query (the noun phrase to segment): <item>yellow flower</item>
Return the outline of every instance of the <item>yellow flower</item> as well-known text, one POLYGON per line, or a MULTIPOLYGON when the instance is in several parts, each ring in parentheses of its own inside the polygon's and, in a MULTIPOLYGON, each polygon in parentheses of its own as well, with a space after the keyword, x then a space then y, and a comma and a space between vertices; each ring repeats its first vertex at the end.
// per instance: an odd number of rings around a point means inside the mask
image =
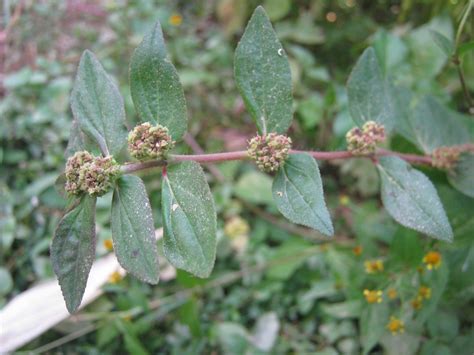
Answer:
POLYGON ((381 303, 382 301, 382 296, 383 292, 380 290, 370 290, 366 289, 363 291, 364 297, 365 295, 366 300, 369 304, 376 303, 381 303))
POLYGON ((436 251, 429 251, 423 258, 423 263, 425 263, 428 270, 430 270, 439 268, 441 264, 442 258, 440 253, 436 251))
POLYGON ((414 310, 420 310, 423 304, 423 298, 419 296, 416 297, 416 298, 410 301, 410 303, 412 307, 414 310))
POLYGON ((107 239, 103 241, 103 245, 107 251, 112 251, 113 249, 113 244, 111 239, 107 239))
POLYGON ((397 318, 391 315, 390 320, 386 327, 393 335, 404 332, 404 322, 397 318))
POLYGON ((382 272, 384 269, 383 261, 379 259, 377 260, 368 260, 364 262, 366 272, 370 274, 380 272, 382 272))
POLYGON ((387 292, 387 294, 390 300, 391 298, 392 300, 396 298, 398 294, 397 293, 396 289, 394 288, 389 288, 387 292))
POLYGON ((339 201, 342 206, 348 206, 350 202, 350 198, 347 195, 343 194, 341 196, 340 194, 339 201))
POLYGON ((123 277, 117 270, 110 275, 108 279, 109 283, 113 284, 117 284, 118 282, 122 280, 123 277))
POLYGON ((422 299, 430 299, 431 297, 431 288, 430 288, 426 286, 420 286, 419 290, 418 291, 418 297, 420 297, 422 299))
POLYGON ((179 14, 172 14, 169 19, 169 23, 174 26, 178 26, 181 25, 183 19, 181 15, 179 14))
POLYGON ((362 246, 358 245, 359 246, 356 246, 352 249, 353 253, 355 256, 359 256, 361 255, 363 250, 362 246))

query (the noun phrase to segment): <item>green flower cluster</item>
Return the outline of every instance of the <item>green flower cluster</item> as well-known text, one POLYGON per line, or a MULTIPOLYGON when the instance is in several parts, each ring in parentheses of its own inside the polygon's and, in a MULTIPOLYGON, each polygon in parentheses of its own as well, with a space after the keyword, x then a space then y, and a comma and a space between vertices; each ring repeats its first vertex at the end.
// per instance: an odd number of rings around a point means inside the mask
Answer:
POLYGON ((86 151, 81 151, 76 153, 68 159, 65 172, 66 178, 65 190, 69 193, 75 195, 83 193, 87 193, 94 196, 101 196, 108 192, 113 185, 115 179, 119 176, 120 172, 119 166, 112 156, 102 157, 96 157, 86 151))
POLYGON ((357 155, 363 155, 372 154, 375 152, 377 144, 385 141, 385 131, 384 126, 373 121, 369 121, 364 124, 362 128, 356 127, 352 129, 346 134, 346 138, 348 149, 352 154, 357 155))
POLYGON ((460 156, 463 151, 461 147, 457 146, 448 147, 444 146, 445 147, 440 147, 436 149, 432 152, 432 165, 437 168, 449 170, 453 168, 459 160, 460 156))
POLYGON ((292 143, 291 138, 283 135, 279 135, 276 133, 269 133, 269 134, 260 136, 260 135, 255 136, 249 141, 248 146, 247 153, 256 163, 258 168, 263 171, 268 173, 277 171, 284 163, 288 156, 292 143))
POLYGON ((128 148, 131 155, 135 158, 142 161, 144 160, 157 159, 165 159, 168 152, 173 148, 175 143, 172 139, 167 128, 160 125, 153 126, 148 122, 136 126, 129 134, 128 139, 128 148))

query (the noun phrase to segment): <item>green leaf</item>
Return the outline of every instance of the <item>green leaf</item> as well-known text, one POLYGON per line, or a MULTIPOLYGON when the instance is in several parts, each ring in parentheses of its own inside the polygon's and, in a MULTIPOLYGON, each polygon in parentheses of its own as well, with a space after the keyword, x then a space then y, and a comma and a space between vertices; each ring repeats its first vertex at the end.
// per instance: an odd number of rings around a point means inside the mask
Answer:
POLYGON ((234 65, 236 84, 252 117, 256 123, 260 133, 266 134, 272 132, 285 133, 292 121, 292 89, 290 68, 287 56, 279 41, 263 8, 259 5, 254 12, 239 43, 235 52, 234 65))
POLYGON ((426 153, 430 153, 435 149, 442 146, 448 146, 472 142, 472 127, 472 118, 461 114, 445 106, 432 96, 425 96, 415 107, 410 117, 411 124, 416 140, 416 144, 426 153))
POLYGON ((121 177, 117 182, 117 186, 114 192, 112 203, 112 213, 111 217, 112 235, 116 255, 119 262, 123 268, 141 280, 153 284, 157 284, 159 280, 159 270, 157 246, 155 238, 154 227, 152 212, 145 187, 141 179, 132 175, 127 175, 121 177))
POLYGON ((273 21, 279 20, 280 19, 287 15, 288 13, 291 9, 291 1, 289 0, 266 0, 264 3, 264 8, 266 8, 268 13, 269 18, 273 21))
POLYGON ((406 45, 400 37, 383 29, 379 29, 374 36, 373 46, 377 55, 382 71, 384 75, 396 69, 404 63, 408 55, 408 50, 406 45))
POLYGON ((213 268, 216 255, 216 213, 211 192, 203 171, 199 164, 195 162, 184 162, 169 167, 167 173, 162 182, 162 202, 164 233, 164 254, 175 267, 185 270, 196 276, 204 278, 209 276, 213 268))
POLYGON ((459 45, 458 49, 458 53, 459 57, 461 57, 465 54, 473 50, 474 50, 474 41, 469 42, 465 43, 459 45))
POLYGON ((161 27, 158 21, 152 31, 147 34, 132 56, 130 68, 130 86, 132 98, 139 115, 143 121, 158 123, 168 128, 170 133, 174 140, 180 139, 187 130, 187 112, 184 94, 177 71, 169 59, 166 48, 161 27))
POLYGON ((88 195, 84 195, 80 201, 76 201, 76 205, 62 218, 55 232, 50 251, 52 263, 54 271, 58 278, 68 311, 72 313, 77 310, 81 302, 86 286, 89 273, 95 257, 95 209, 96 199, 88 195))
POLYGON ((443 51, 433 39, 430 31, 434 30, 447 38, 453 38, 453 28, 451 19, 446 15, 433 18, 430 22, 419 27, 409 32, 404 38, 405 41, 408 45, 410 52, 409 56, 412 68, 411 72, 414 78, 418 81, 429 80, 439 74, 448 60, 448 56, 444 55, 443 51))
POLYGON ((379 161, 378 167, 382 183, 381 189, 382 199, 384 206, 390 215, 399 223, 406 227, 411 228, 425 234, 435 238, 447 241, 452 241, 453 237, 453 233, 441 202, 435 188, 429 179, 421 172, 413 168, 403 160, 397 157, 382 157, 379 161))
POLYGON ((97 143, 104 155, 117 155, 122 149, 126 143, 125 114, 123 100, 117 87, 92 52, 86 50, 83 54, 80 61, 73 90, 71 96, 71 107, 75 118, 78 122, 81 130, 97 143))
POLYGON ((429 31, 434 41, 438 46, 440 48, 441 48, 445 55, 449 57, 454 53, 454 43, 448 38, 446 36, 435 30, 431 30, 429 31))
POLYGON ((386 130, 391 131, 395 125, 396 121, 395 104, 390 92, 391 90, 390 84, 385 80, 374 49, 370 47, 366 49, 357 62, 350 75, 347 85, 347 89, 349 104, 349 109, 352 117, 356 124, 361 125, 368 121, 374 121, 384 125, 386 130))
POLYGON ((448 177, 449 182, 459 191, 466 195, 474 198, 474 153, 465 153, 461 155, 461 156, 456 166, 453 170, 449 172, 448 177))
POLYGON ((323 188, 318 166, 315 160, 309 154, 292 154, 287 160, 284 165, 278 172, 274 180, 272 188, 273 196, 279 211, 292 222, 312 228, 328 236, 332 236, 334 231, 329 213, 324 200, 323 188))
POLYGON ((393 236, 390 247, 390 253, 393 259, 402 263, 406 266, 414 268, 418 266, 420 261, 423 257, 423 245, 422 241, 417 236, 415 231, 406 230, 405 228, 399 228, 396 234, 393 236))
POLYGON ((363 354, 367 354, 379 341, 386 331, 385 327, 389 320, 389 310, 388 303, 384 302, 380 304, 366 305, 362 312, 360 321, 361 333, 361 338, 363 349, 363 354))

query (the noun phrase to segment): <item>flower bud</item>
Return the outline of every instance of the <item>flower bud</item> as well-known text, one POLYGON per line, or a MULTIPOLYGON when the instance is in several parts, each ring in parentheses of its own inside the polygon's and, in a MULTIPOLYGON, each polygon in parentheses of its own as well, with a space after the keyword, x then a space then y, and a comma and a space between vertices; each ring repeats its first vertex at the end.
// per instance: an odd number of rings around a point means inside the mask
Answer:
POLYGON ((120 172, 119 166, 112 156, 102 157, 96 157, 86 151, 76 152, 76 153, 68 159, 65 172, 66 178, 66 183, 65 188, 68 193, 75 195, 83 193, 87 193, 94 196, 102 196, 112 187, 115 180, 118 176, 120 172))
POLYGON ((348 149, 352 154, 357 155, 365 155, 372 154, 375 152, 377 144, 385 141, 385 130, 383 126, 373 121, 368 121, 363 125, 362 129, 357 127, 353 128, 346 134, 346 138, 348 149))
POLYGON ((175 143, 172 139, 167 128, 159 125, 152 126, 148 121, 137 126, 129 133, 128 140, 128 148, 131 155, 135 158, 142 161, 144 160, 157 159, 164 160, 169 150, 173 148, 175 143))
POLYGON ((255 136, 249 141, 248 146, 247 153, 256 163, 258 168, 263 171, 268 173, 277 171, 284 163, 288 156, 292 143, 291 138, 275 133, 269 133, 269 134, 260 136, 260 135, 255 136))

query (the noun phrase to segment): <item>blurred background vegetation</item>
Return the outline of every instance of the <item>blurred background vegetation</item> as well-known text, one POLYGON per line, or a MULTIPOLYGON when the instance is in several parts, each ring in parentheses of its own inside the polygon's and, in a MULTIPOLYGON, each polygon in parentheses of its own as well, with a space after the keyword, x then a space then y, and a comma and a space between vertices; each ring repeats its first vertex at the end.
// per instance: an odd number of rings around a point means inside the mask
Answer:
MULTIPOLYGON (((385 71, 419 95, 430 95, 451 109, 468 114, 456 69, 433 40, 429 30, 434 29, 453 39, 467 2, 460 0, 266 0, 158 1, 66 0, 62 1, 4 0, 0 41, 1 74, 0 87, 0 308, 21 292, 53 275, 49 258, 49 244, 66 201, 55 191, 55 180, 64 168, 64 155, 72 121, 68 99, 80 55, 85 48, 93 50, 117 82, 124 98, 130 128, 138 120, 131 101, 128 77, 129 59, 134 49, 157 19, 162 23, 169 52, 179 72, 188 102, 190 134, 178 148, 185 153, 243 149, 256 130, 237 92, 233 78, 233 52, 254 7, 263 3, 289 56, 293 75, 295 121, 290 132, 297 148, 320 150, 345 149, 344 134, 354 125, 348 112, 345 85, 349 72, 364 48, 373 44, 385 71)), ((384 329, 391 314, 405 321, 405 334, 393 335, 387 330, 378 335, 375 353, 472 354, 474 350, 474 246, 474 201, 449 188, 444 175, 429 169, 425 171, 435 182, 455 232, 455 242, 450 245, 432 240, 394 223, 381 207, 378 194, 379 182, 375 168, 365 159, 321 164, 327 202, 335 223, 336 239, 322 243, 321 236, 280 219, 271 198, 270 179, 247 162, 226 163, 207 168, 219 215, 218 260, 210 280, 200 280, 180 271, 170 280, 153 287, 129 277, 113 277, 105 287, 105 294, 81 312, 96 317, 66 320, 23 348, 30 351, 81 329, 90 329, 85 335, 73 337, 52 352, 97 354, 110 353, 278 353, 359 354, 373 328, 384 329), (384 290, 384 308, 376 315, 362 293, 364 289, 384 290), (422 257, 429 251, 439 252, 442 258, 440 269, 427 272, 422 257), (418 307, 412 302, 422 284, 430 288, 432 294, 418 307), (367 273, 364 262, 372 259, 383 261, 384 271, 367 273), (386 295, 390 288, 397 291, 393 300, 386 295)), ((111 195, 98 199, 98 255, 108 253, 107 240, 111 237, 108 206, 111 195)), ((144 175, 158 229, 160 225, 160 173, 149 172, 144 175)), ((474 89, 474 63, 472 51, 464 56, 463 67, 469 88, 474 89)), ((408 141, 396 136, 390 146, 402 151, 417 151, 408 141)), ((473 41, 474 21, 468 20, 462 38, 463 42, 473 41)))

